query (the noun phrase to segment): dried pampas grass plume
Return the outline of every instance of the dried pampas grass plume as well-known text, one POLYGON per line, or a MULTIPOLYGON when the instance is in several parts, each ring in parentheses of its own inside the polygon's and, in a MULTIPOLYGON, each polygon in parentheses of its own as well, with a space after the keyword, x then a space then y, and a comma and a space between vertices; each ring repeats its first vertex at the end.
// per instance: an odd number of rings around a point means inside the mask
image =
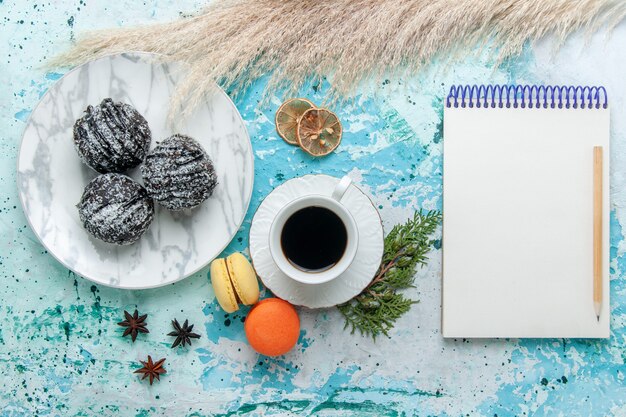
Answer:
POLYGON ((358 86, 372 77, 389 77, 415 74, 436 57, 447 59, 460 56, 488 44, 496 46, 498 62, 521 52, 525 43, 552 33, 561 42, 575 30, 595 31, 602 26, 613 27, 626 16, 626 2, 621 0, 302 0, 217 0, 199 14, 172 22, 141 27, 97 31, 86 34, 66 53, 55 58, 51 65, 76 65, 104 55, 129 51, 142 51, 162 54, 166 60, 182 61, 190 65, 190 72, 173 98, 173 109, 182 106, 187 112, 217 83, 234 95, 242 92, 254 81, 270 73, 265 96, 276 95, 293 96, 306 80, 318 81, 324 77, 331 79, 330 95, 334 98, 347 98, 354 94, 358 86))

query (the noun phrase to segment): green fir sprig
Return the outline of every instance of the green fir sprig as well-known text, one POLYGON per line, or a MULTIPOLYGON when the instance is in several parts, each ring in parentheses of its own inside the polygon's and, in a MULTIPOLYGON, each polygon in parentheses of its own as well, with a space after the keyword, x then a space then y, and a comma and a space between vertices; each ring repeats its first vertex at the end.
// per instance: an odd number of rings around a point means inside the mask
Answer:
POLYGON ((404 224, 396 225, 384 239, 384 251, 380 267, 375 277, 363 292, 348 302, 337 307, 345 318, 345 328, 350 328, 352 333, 358 330, 362 334, 376 339, 381 333, 387 336, 397 320, 410 309, 411 305, 417 302, 406 297, 398 291, 413 286, 415 271, 418 265, 422 266, 426 264, 428 254, 433 247, 434 241, 431 236, 441 222, 442 216, 440 211, 429 211, 425 213, 421 210, 404 224))

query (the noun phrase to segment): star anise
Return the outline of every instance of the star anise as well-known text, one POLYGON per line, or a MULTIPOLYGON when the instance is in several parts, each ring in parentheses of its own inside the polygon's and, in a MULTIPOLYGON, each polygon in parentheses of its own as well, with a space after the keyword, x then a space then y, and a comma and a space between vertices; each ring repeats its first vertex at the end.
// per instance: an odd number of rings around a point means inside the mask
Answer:
POLYGON ((140 361, 143 367, 133 372, 136 373, 143 374, 140 380, 143 380, 149 376, 149 381, 151 386, 155 378, 160 382, 160 375, 166 373, 166 370, 162 367, 165 361, 165 357, 161 359, 156 362, 153 362, 151 357, 149 354, 147 362, 140 361))
POLYGON ((124 311, 125 320, 116 324, 120 326, 126 327, 122 337, 124 337, 130 334, 133 342, 136 340, 138 333, 150 333, 146 327, 147 323, 145 321, 147 317, 147 314, 139 316, 139 314, 136 309, 132 315, 126 311, 124 311))
POLYGON ((188 325, 188 320, 185 320, 184 324, 181 326, 175 318, 172 322, 175 331, 168 333, 168 336, 175 336, 176 338, 171 347, 172 349, 180 344, 184 347, 186 344, 191 345, 191 339, 194 338, 195 339, 200 338, 200 335, 192 332, 194 325, 188 325))

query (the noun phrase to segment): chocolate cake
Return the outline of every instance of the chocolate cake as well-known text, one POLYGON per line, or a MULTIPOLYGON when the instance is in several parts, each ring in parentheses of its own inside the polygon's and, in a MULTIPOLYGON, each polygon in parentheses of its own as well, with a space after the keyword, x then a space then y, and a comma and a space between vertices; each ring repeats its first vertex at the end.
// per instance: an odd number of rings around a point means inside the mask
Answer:
POLYGON ((154 214, 154 205, 143 186, 124 175, 115 173, 109 173, 98 176, 87 185, 77 206, 79 211, 79 217, 85 228, 91 235, 106 242, 121 245, 131 244, 138 240, 151 224, 154 214))
POLYGON ((141 164, 149 149, 151 138, 151 133, 146 120, 133 106, 122 102, 115 103, 111 98, 105 98, 98 106, 88 106, 84 115, 75 122, 73 130, 75 148, 83 162, 100 173, 115 172, 122 172, 141 164))
POLYGON ((141 169, 144 182, 148 194, 160 204, 170 210, 181 210, 195 207, 211 196, 217 183, 217 179, 214 167, 209 157, 199 143, 190 137, 183 135, 173 135, 162 142, 147 155, 145 162, 141 169))

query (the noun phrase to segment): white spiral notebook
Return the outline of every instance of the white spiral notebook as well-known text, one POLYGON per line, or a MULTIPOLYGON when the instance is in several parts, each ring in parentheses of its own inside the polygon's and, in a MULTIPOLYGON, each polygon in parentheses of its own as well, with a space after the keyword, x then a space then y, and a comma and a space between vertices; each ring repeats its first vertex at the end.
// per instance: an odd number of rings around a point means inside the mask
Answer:
POLYGON ((445 102, 444 117, 443 253, 442 333, 444 337, 468 337, 609 338, 610 305, 609 300, 609 113, 606 90, 601 87, 531 86, 490 86, 453 86, 445 102), (594 256, 599 259, 601 283, 602 302, 598 319, 594 310, 594 256), (600 145, 604 156, 601 168, 595 175, 603 181, 601 187, 594 183, 594 148, 600 145), (594 189, 600 189, 601 217, 594 227, 594 189), (601 232, 601 251, 594 255, 594 232, 601 232))

